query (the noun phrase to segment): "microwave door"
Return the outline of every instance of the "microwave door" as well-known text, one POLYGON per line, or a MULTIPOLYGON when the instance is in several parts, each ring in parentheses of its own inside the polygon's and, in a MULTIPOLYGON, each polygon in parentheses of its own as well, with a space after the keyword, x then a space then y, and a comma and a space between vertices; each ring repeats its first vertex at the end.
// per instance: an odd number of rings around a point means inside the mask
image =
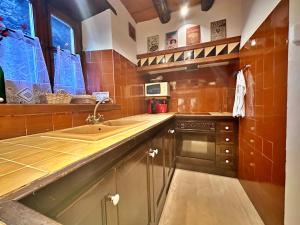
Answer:
POLYGON ((160 95, 161 93, 161 85, 159 84, 152 84, 154 85, 149 85, 146 87, 147 95, 153 96, 156 95, 160 95))

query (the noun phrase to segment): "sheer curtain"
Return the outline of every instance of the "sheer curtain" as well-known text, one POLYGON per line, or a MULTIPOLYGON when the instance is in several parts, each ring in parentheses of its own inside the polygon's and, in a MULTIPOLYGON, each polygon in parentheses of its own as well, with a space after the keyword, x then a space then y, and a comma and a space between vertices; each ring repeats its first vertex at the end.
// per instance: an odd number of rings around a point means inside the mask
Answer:
POLYGON ((30 38, 25 37, 21 30, 14 32, 10 32, 9 36, 3 39, 0 43, 0 64, 3 69, 5 78, 5 84, 7 103, 23 103, 27 104, 34 103, 40 103, 40 96, 47 92, 51 93, 51 88, 47 68, 44 59, 39 40, 38 38, 28 39, 30 38))
POLYGON ((54 92, 56 92, 60 90, 63 90, 71 94, 86 94, 81 63, 79 54, 73 55, 70 51, 66 50, 61 50, 58 46, 57 51, 54 55, 55 66, 54 87, 54 92))

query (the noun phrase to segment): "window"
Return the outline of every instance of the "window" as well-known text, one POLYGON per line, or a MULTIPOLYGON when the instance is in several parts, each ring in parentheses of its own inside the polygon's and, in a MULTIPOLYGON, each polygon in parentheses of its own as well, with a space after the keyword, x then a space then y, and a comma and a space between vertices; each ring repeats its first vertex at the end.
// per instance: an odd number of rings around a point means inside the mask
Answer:
POLYGON ((75 55, 74 38, 74 32, 72 27, 68 24, 62 20, 51 14, 51 21, 52 43, 52 47, 57 48, 53 55, 54 61, 54 92, 58 92, 59 90, 63 90, 69 93, 74 94, 85 94, 85 89, 83 76, 81 63, 80 59, 80 55, 75 55))
POLYGON ((74 45, 74 33, 72 27, 63 21, 53 15, 51 15, 51 21, 52 41, 52 46, 54 47, 58 47, 58 45, 61 49, 68 50, 73 53, 75 52, 74 45))
POLYGON ((54 56, 55 73, 54 80, 54 92, 58 92, 59 90, 63 90, 69 93, 74 94, 86 94, 83 76, 81 63, 80 59, 80 55, 76 55, 72 54, 68 51, 63 51, 59 49, 58 49, 54 56))
POLYGON ((1 0, 0 3, 0 16, 4 19, 4 23, 8 28, 16 30, 23 30, 23 32, 27 35, 31 36, 35 36, 34 27, 32 8, 32 5, 29 0, 1 0))
POLYGON ((21 31, 14 32, 11 32, 9 36, 4 38, 0 43, 0 64, 2 67, 5 75, 6 99, 8 103, 40 103, 41 99, 42 93, 51 91, 48 72, 46 66, 40 44, 38 39, 25 37, 21 31))

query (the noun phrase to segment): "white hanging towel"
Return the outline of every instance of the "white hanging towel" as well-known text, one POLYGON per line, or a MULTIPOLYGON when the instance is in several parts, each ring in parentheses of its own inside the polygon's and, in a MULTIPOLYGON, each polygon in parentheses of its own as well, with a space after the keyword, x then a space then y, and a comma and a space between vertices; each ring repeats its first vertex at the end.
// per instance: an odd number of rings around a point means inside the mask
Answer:
POLYGON ((246 88, 246 84, 244 76, 242 69, 241 71, 239 71, 237 75, 236 88, 234 105, 233 110, 233 117, 245 117, 245 102, 246 88))

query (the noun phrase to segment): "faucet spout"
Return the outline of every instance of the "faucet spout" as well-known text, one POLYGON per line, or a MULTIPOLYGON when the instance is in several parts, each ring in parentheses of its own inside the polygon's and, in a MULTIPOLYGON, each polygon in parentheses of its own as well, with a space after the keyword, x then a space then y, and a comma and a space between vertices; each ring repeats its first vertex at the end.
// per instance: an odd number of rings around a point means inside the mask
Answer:
POLYGON ((99 123, 104 120, 104 116, 100 114, 97 115, 97 110, 99 106, 100 105, 108 101, 112 102, 113 104, 113 99, 111 98, 106 98, 101 101, 99 101, 96 105, 94 109, 94 111, 93 115, 89 115, 87 119, 85 120, 89 123, 87 124, 95 124, 99 123))

